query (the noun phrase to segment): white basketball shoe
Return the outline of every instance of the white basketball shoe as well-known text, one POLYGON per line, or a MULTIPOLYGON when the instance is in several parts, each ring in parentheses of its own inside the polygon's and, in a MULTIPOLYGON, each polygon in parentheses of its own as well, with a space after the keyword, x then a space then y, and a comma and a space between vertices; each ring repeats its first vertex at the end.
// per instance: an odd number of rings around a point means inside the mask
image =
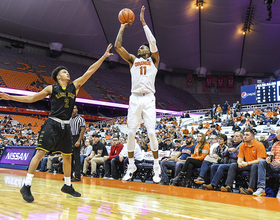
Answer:
POLYGON ((124 181, 130 180, 132 178, 133 174, 137 169, 136 165, 135 164, 131 165, 129 163, 125 174, 122 179, 124 181))
POLYGON ((154 176, 153 175, 153 180, 155 183, 159 183, 161 180, 161 169, 160 165, 156 165, 156 167, 154 164, 153 168, 154 176))

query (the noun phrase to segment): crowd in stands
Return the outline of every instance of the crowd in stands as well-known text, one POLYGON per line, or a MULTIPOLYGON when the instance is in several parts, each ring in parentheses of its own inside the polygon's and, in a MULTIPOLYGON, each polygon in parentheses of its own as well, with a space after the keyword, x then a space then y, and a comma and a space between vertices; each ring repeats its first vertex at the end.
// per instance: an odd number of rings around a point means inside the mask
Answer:
MULTIPOLYGON (((182 117, 166 116, 158 119, 156 129, 160 152, 164 152, 161 157, 162 180, 161 184, 177 186, 204 188, 210 190, 219 190, 228 192, 235 191, 235 181, 238 186, 237 175, 242 171, 251 171, 248 187, 240 187, 240 191, 245 194, 253 194, 256 189, 259 195, 265 193, 258 188, 264 188, 262 179, 262 186, 257 186, 258 163, 262 162, 262 176, 267 165, 265 161, 269 152, 274 152, 274 163, 280 167, 278 151, 275 147, 278 143, 277 133, 280 123, 278 116, 280 108, 267 106, 261 109, 257 108, 247 111, 241 111, 239 103, 231 108, 226 101, 223 106, 219 105, 215 106, 202 117, 197 117, 190 122, 186 121, 192 118, 192 114, 184 113, 182 117), (249 160, 243 151, 250 138, 259 150, 249 160)), ((115 179, 120 179, 126 169, 127 159, 127 150, 126 145, 127 135, 125 129, 126 117, 120 117, 110 121, 104 121, 88 123, 81 151, 81 172, 83 176, 99 177, 115 179)), ((32 126, 17 124, 11 127, 12 117, 6 116, 1 121, 1 146, 12 145, 36 145, 36 137, 25 138, 19 135, 23 128, 32 131, 32 126), (3 135, 12 132, 16 135, 14 139, 7 139, 3 135)), ((150 151, 149 140, 145 126, 142 123, 136 134, 137 149, 135 153, 137 164, 142 165, 150 151)), ((37 170, 51 172, 55 171, 61 172, 62 158, 58 155, 46 155, 37 170)), ((280 171, 276 165, 275 169, 269 169, 275 172, 280 171)))

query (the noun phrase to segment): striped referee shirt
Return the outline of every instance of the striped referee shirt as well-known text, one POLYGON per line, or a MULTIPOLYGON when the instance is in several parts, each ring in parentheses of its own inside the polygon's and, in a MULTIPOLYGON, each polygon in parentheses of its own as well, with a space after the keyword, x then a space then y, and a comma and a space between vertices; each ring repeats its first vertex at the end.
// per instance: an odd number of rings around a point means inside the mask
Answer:
POLYGON ((72 135, 79 135, 80 133, 80 129, 81 127, 85 127, 85 119, 83 118, 79 115, 78 115, 74 117, 71 117, 69 121, 70 123, 71 131, 72 135))

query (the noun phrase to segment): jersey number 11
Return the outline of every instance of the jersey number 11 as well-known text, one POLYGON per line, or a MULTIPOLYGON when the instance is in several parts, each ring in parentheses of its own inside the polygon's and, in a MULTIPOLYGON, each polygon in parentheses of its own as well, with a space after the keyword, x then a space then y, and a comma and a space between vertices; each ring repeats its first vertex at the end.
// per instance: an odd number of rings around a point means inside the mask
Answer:
POLYGON ((142 74, 146 75, 146 66, 141 66, 140 69, 140 75, 144 75, 142 74), (143 74, 143 72, 144 72, 144 73, 143 74))

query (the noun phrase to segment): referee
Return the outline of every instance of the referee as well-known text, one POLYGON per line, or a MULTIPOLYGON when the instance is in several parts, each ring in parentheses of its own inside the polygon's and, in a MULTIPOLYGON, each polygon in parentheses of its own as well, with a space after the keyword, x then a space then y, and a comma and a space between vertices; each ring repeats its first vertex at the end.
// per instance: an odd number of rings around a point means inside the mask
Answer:
POLYGON ((77 181, 81 181, 81 165, 80 156, 81 142, 83 138, 85 131, 85 120, 79 115, 78 114, 78 109, 76 105, 74 105, 72 116, 70 119, 70 124, 72 136, 73 153, 72 158, 72 180, 70 181, 74 182, 77 181), (73 177, 73 171, 75 173, 75 177, 73 177))

